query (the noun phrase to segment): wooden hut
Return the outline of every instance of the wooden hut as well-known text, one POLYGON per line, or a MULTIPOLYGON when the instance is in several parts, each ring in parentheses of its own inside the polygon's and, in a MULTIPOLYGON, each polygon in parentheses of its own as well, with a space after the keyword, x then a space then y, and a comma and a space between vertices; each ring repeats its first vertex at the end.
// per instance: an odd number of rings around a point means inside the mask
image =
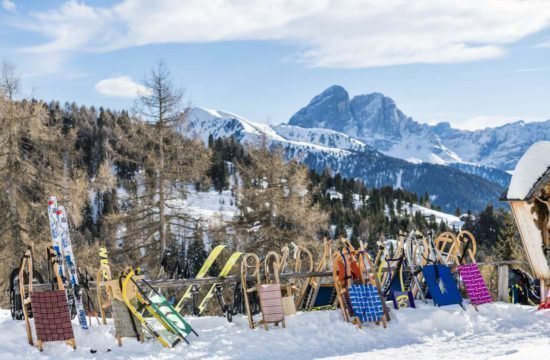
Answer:
POLYGON ((527 256, 535 277, 541 280, 541 293, 542 301, 545 302, 550 284, 550 163, 550 141, 541 141, 532 145, 520 159, 514 171, 505 200, 510 204, 527 256))

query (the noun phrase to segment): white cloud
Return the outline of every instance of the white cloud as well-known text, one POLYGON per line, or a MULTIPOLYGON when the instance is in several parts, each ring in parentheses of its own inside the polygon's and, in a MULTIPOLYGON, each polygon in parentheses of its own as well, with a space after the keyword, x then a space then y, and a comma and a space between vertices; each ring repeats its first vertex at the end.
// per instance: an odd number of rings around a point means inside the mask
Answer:
POLYGON ((550 48, 550 39, 548 39, 544 41, 535 45, 534 47, 537 48, 550 48))
POLYGON ((170 43, 188 43, 242 40, 261 40, 282 41, 295 44, 301 49, 293 58, 310 66, 356 68, 416 63, 455 63, 501 57, 506 54, 506 46, 550 27, 550 7, 545 0, 426 0, 421 2, 406 0, 269 0, 240 1, 236 0, 189 0, 184 3, 177 0, 125 0, 110 8, 93 7, 71 0, 55 10, 33 14, 32 25, 21 25, 49 37, 49 42, 27 49, 35 52, 72 50, 83 51, 106 51, 149 44, 170 43))
POLYGON ((527 68, 517 69, 516 72, 535 72, 546 71, 550 70, 550 67, 536 67, 532 68, 527 68))
POLYGON ((2 8, 6 10, 6 11, 15 12, 17 8, 15 3, 11 0, 2 0, 1 4, 2 8))
POLYGON ((150 93, 150 89, 142 85, 135 82, 128 76, 120 76, 118 77, 105 79, 100 81, 95 84, 95 90, 99 93, 106 96, 117 97, 136 97, 139 95, 146 94, 150 93))

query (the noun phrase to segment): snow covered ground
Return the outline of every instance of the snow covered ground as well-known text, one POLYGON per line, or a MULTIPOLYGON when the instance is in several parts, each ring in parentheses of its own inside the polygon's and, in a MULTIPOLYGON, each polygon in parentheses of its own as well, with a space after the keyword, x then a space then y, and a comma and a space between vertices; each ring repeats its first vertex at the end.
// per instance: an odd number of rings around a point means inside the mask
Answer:
POLYGON ((478 313, 470 306, 465 312, 457 306, 438 308, 420 303, 419 308, 392 311, 393 318, 388 328, 370 327, 359 329, 341 320, 339 311, 329 311, 302 313, 287 318, 287 329, 270 327, 269 332, 262 329, 250 330, 244 317, 238 315, 230 325, 221 317, 188 318, 200 337, 190 336, 191 345, 180 344, 174 349, 164 349, 152 339, 143 344, 129 338, 124 339, 122 348, 116 345, 111 326, 99 326, 95 320, 87 334, 74 322, 78 350, 74 351, 63 343, 46 343, 42 353, 27 344, 24 322, 11 320, 8 310, 0 310, 0 358, 13 360, 34 358, 39 359, 324 359, 424 359, 456 359, 467 360, 490 359, 501 360, 545 358, 550 350, 550 310, 538 311, 531 307, 498 303, 480 306, 478 313), (90 349, 96 349, 98 353, 92 354, 90 349))

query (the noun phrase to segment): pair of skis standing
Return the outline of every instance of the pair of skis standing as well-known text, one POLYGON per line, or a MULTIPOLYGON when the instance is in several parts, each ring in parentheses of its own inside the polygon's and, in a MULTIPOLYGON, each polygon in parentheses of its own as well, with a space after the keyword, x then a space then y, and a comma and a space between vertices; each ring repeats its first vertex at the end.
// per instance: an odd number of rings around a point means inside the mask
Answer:
POLYGON ((88 330, 88 326, 82 298, 82 293, 78 277, 78 270, 76 264, 76 260, 73 251, 66 211, 64 207, 59 205, 56 196, 50 196, 48 203, 48 214, 53 247, 57 260, 58 268, 53 270, 57 271, 65 284, 68 303, 71 309, 75 308, 77 316, 82 329, 88 330))

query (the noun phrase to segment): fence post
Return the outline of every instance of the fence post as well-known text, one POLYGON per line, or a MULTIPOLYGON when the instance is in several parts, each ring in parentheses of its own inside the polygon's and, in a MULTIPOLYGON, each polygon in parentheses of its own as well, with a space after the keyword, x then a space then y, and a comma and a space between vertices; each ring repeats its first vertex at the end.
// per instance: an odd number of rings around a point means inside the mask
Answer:
POLYGON ((508 292, 508 281, 509 283, 508 275, 509 271, 508 269, 508 265, 499 265, 498 268, 498 301, 508 302, 509 297, 508 292))

